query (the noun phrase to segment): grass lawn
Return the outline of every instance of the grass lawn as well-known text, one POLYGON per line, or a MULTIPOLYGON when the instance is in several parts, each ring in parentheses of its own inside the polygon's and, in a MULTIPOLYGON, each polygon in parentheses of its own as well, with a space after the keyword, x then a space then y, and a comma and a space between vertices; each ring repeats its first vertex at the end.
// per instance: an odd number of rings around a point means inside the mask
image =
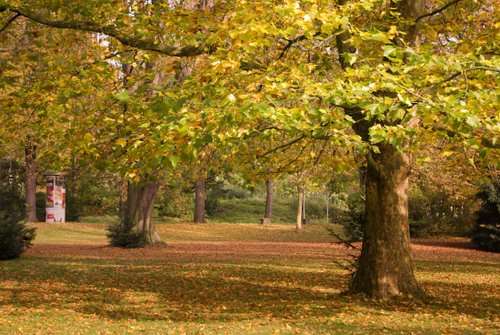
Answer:
POLYGON ((334 262, 346 257, 347 251, 333 243, 324 225, 308 225, 304 233, 295 233, 293 225, 217 224, 198 225, 177 223, 159 225, 160 234, 168 242, 165 247, 128 250, 106 247, 104 224, 66 224, 56 225, 38 224, 38 236, 33 247, 20 259, 0 263, 0 334, 384 334, 498 334, 500 327, 500 255, 472 250, 464 240, 416 240, 413 247, 417 263, 417 276, 423 286, 434 298, 428 304, 372 302, 342 294, 347 282, 346 272, 334 262))

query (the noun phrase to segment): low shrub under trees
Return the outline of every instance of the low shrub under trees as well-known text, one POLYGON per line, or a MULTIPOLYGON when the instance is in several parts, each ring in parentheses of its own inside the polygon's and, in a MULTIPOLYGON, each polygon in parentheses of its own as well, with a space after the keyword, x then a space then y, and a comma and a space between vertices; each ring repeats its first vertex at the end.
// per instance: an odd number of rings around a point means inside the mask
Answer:
POLYGON ((454 235, 465 236, 469 234, 474 220, 473 215, 473 209, 475 205, 475 199, 467 198, 455 198, 445 192, 437 192, 416 190, 418 191, 411 193, 409 197, 409 213, 410 233, 412 237, 424 237, 436 235, 454 235))
MULTIPOLYGON (((443 192, 415 192, 409 196, 409 225, 411 237, 425 237, 439 235, 450 235, 467 236, 471 230, 471 225, 474 220, 471 208, 475 207, 472 199, 455 199, 443 192)), ((347 210, 340 211, 338 222, 343 225, 346 236, 353 241, 358 241, 362 239, 362 228, 364 220, 364 201, 360 192, 350 193, 346 200, 347 210)))
POLYGON ((476 220, 472 235, 472 241, 475 246, 480 249, 489 251, 500 252, 500 182, 495 182, 483 186, 477 196, 481 201, 481 207, 476 214, 476 220))
POLYGON ((349 195, 347 201, 347 205, 348 209, 341 215, 340 222, 343 225, 346 236, 350 241, 358 241, 362 240, 363 236, 363 227, 365 220, 365 214, 364 197, 360 192, 356 192, 349 195))
POLYGON ((23 198, 19 196, 17 192, 9 189, 0 191, 0 260, 5 260, 19 257, 21 253, 31 246, 31 243, 35 236, 35 229, 26 227, 25 223, 23 221, 25 210, 23 198))
POLYGON ((115 247, 128 248, 137 248, 144 247, 146 243, 144 233, 137 231, 132 223, 128 222, 122 219, 120 222, 108 226, 107 231, 107 235, 110 245, 115 247))

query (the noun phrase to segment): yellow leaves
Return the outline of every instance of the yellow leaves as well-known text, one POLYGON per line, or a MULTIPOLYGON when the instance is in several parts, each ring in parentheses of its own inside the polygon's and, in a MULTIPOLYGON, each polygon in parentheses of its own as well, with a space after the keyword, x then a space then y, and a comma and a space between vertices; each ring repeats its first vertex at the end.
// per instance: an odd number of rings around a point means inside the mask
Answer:
POLYGON ((77 223, 59 225, 37 224, 40 235, 29 255, 13 262, 0 263, 0 331, 9 334, 143 334, 312 334, 438 334, 495 333, 498 316, 498 283, 499 258, 493 253, 487 253, 461 247, 465 239, 439 240, 414 245, 418 280, 436 298, 426 304, 381 302, 347 296, 341 292, 346 286, 345 272, 330 261, 331 257, 344 257, 346 251, 335 245, 310 241, 331 241, 325 226, 313 234, 309 231, 320 228, 315 224, 307 228, 308 237, 296 233, 287 224, 273 224, 264 228, 254 224, 208 224, 200 227, 185 223, 158 224, 160 235, 169 236, 169 247, 128 250, 104 247, 105 232, 102 224, 77 223))
POLYGON ((119 138, 115 143, 119 146, 123 148, 127 145, 127 141, 123 138, 119 138))
POLYGON ((89 143, 93 142, 94 138, 94 136, 90 133, 87 132, 83 137, 83 140, 88 143, 89 143))

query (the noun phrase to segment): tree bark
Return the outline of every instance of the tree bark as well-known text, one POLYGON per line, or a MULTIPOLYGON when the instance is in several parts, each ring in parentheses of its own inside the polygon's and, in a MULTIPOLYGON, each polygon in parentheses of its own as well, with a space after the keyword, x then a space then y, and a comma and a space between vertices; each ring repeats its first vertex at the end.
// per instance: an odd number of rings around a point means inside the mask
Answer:
POLYGON ((270 224, 272 219, 272 212, 273 192, 273 183, 271 179, 267 179, 269 180, 266 180, 266 198, 264 216, 262 220, 261 221, 262 224, 270 224))
POLYGON ((304 190, 302 198, 302 204, 301 209, 302 207, 302 223, 304 226, 307 222, 306 215, 306 195, 305 190, 304 190))
POLYGON ((361 255, 358 261, 358 267, 351 284, 351 292, 356 293, 362 293, 372 297, 385 299, 397 296, 417 297, 422 296, 423 292, 417 283, 414 273, 414 267, 410 250, 408 216, 408 199, 407 194, 409 178, 409 157, 389 144, 379 146, 380 154, 368 153, 368 158, 366 178, 366 218, 361 255))
POLYGON ((159 183, 155 181, 150 182, 140 183, 128 183, 127 198, 125 207, 123 211, 125 223, 132 226, 137 231, 143 234, 146 245, 153 245, 161 242, 161 239, 152 221, 152 217, 154 201, 159 187, 159 183))
POLYGON ((26 201, 26 218, 27 222, 37 222, 36 207, 36 197, 37 175, 37 170, 36 155, 37 147, 28 138, 25 148, 25 189, 26 201))
POLYGON ((303 228, 303 215, 304 211, 303 207, 304 203, 304 195, 305 191, 303 186, 299 186, 298 189, 298 204, 297 213, 296 226, 296 230, 302 230, 303 228))
POLYGON ((194 223, 206 223, 205 217, 206 212, 205 208, 206 196, 206 180, 203 178, 201 178, 196 181, 195 188, 195 198, 194 219, 194 223))

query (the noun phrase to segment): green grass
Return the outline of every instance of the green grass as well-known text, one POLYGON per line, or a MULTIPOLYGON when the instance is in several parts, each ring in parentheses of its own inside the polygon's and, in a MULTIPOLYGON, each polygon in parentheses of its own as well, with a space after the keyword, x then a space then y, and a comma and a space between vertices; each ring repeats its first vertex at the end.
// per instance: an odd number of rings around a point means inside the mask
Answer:
MULTIPOLYGON (((264 199, 250 198, 245 199, 220 199, 220 208, 213 216, 209 218, 209 221, 231 223, 258 223, 262 217, 264 212, 264 199)), ((296 214, 290 199, 275 198, 273 204, 273 221, 277 223, 291 223, 295 221, 296 214)))
POLYGON ((285 245, 258 241, 300 242, 327 241, 330 237, 322 225, 308 225, 304 234, 295 232, 292 225, 273 225, 265 228, 258 225, 212 224, 203 225, 181 224, 159 224, 161 235, 171 243, 168 247, 139 250, 121 250, 99 246, 105 242, 103 224, 39 224, 35 247, 20 259, 0 263, 0 334, 385 334, 497 334, 500 323, 500 263, 489 255, 483 259, 484 254, 478 253, 475 261, 449 262, 422 260, 417 261, 417 275, 424 288, 435 297, 428 304, 375 302, 341 294, 347 283, 346 273, 327 257, 332 253, 327 244, 289 243, 285 245), (271 245, 281 254, 271 256, 264 251, 254 254, 245 251, 248 244, 256 250, 271 245), (295 253, 313 247, 316 253, 295 253), (230 252, 222 253, 219 244, 227 247, 230 252), (219 243, 212 250, 211 243, 219 243))
MULTIPOLYGON (((258 223, 263 216, 265 200, 262 198, 245 198, 243 199, 219 199, 219 210, 212 216, 208 218, 212 222, 237 223, 258 223)), ((276 197, 273 201, 273 215, 272 219, 274 223, 295 223, 296 217, 296 199, 292 198, 286 198, 276 197)), ((322 199, 311 198, 307 199, 306 210, 306 216, 314 222, 326 222, 326 210, 322 199)))
MULTIPOLYGON (((213 223, 247 223, 251 224, 255 223, 259 223, 264 213, 265 199, 256 197, 239 199, 237 198, 226 199, 222 198, 218 200, 219 204, 216 212, 212 215, 208 215, 207 221, 213 223)), ((284 223, 295 224, 296 218, 296 199, 292 198, 276 197, 273 201, 273 215, 272 219, 273 223, 284 224, 284 223)), ((326 210, 324 207, 324 200, 312 198, 307 200, 306 210, 308 219, 313 223, 326 223, 326 210)), ((99 223, 104 224, 118 220, 116 216, 86 216, 81 219, 87 223, 99 223)), ((157 221, 162 222, 187 222, 193 219, 190 213, 188 216, 179 218, 158 218, 157 221)))
MULTIPOLYGON (((277 242, 336 242, 335 238, 329 233, 329 228, 339 232, 343 229, 337 225, 315 224, 309 224, 300 234, 295 230, 295 226, 290 224, 271 224, 267 225, 253 224, 211 223, 204 224, 182 223, 162 223, 160 220, 157 224, 157 229, 165 242, 199 241, 254 241, 277 242)), ((105 224, 99 223, 94 224, 80 223, 50 224, 40 223, 35 225, 38 229, 35 243, 60 244, 67 244, 69 240, 76 244, 106 244, 105 224)))

